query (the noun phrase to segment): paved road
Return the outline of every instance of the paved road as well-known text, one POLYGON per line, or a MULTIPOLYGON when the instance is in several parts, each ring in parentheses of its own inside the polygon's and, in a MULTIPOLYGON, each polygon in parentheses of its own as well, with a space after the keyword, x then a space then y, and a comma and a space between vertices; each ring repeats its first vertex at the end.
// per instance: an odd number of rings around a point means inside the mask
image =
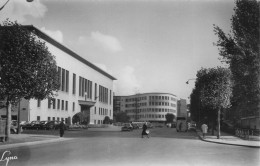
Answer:
MULTIPOLYGON (((156 166, 161 165, 166 166, 170 165, 199 166, 203 165, 208 166, 214 165, 219 166, 219 165, 254 166, 260 164, 259 153, 259 149, 226 145, 215 144, 204 142, 198 139, 195 132, 181 133, 177 133, 175 130, 167 128, 160 129, 152 129, 152 138, 140 138, 140 130, 131 132, 106 132, 74 131, 66 132, 67 137, 74 135, 74 139, 69 141, 26 147, 15 149, 6 149, 10 150, 13 156, 17 156, 18 160, 10 160, 8 165, 29 166, 47 165, 58 166, 75 166, 79 165, 102 166, 106 165, 121 166, 129 166, 133 165, 138 166, 156 166)), ((1 164, 6 164, 2 160, 1 164)))

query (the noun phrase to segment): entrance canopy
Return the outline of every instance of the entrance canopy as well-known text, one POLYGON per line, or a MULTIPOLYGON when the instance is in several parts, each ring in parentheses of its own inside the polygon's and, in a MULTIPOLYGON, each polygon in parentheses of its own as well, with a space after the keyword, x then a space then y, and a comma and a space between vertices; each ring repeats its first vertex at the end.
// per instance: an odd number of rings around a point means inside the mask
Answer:
POLYGON ((91 101, 79 100, 78 99, 79 105, 84 106, 90 107, 94 106, 96 102, 91 101))

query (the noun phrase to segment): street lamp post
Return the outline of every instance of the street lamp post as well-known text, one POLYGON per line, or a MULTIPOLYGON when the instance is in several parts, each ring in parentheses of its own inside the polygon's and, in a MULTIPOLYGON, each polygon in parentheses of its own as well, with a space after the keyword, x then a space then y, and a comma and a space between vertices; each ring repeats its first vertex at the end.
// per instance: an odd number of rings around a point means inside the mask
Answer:
MULTIPOLYGON (((201 106, 200 108, 201 99, 199 99, 199 106, 198 104, 199 108, 199 127, 201 122, 200 119, 200 110, 201 106)), ((196 78, 190 78, 192 79, 188 79, 186 82, 186 84, 189 84, 189 81, 192 80, 196 80, 196 78)))
MULTIPOLYGON (((0 11, 5 7, 10 0, 7 0, 4 5, 0 8, 0 11)), ((28 2, 32 2, 34 0, 25 0, 28 2)))

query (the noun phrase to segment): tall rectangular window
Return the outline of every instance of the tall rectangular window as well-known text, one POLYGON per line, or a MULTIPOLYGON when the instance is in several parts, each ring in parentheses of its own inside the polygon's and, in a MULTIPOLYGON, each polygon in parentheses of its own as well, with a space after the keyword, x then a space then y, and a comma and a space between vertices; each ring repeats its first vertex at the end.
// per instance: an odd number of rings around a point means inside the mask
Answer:
POLYGON ((75 102, 73 102, 73 106, 72 110, 75 111, 75 102))
POLYGON ((95 93, 94 91, 95 95, 95 101, 97 98, 97 84, 95 82, 95 93))
POLYGON ((37 116, 37 121, 40 121, 40 116, 37 116))
POLYGON ((60 107, 60 99, 57 99, 57 108, 59 111, 60 107))
POLYGON ((82 89, 81 87, 82 93, 81 97, 82 96, 83 98, 85 93, 84 90, 84 83, 85 79, 83 77, 82 80, 81 85, 82 89))
POLYGON ((92 99, 92 81, 90 81, 90 93, 89 91, 90 95, 90 99, 92 99))
POLYGON ((53 122, 55 119, 55 117, 53 117, 53 122))
POLYGON ((52 99, 48 98, 48 107, 50 110, 51 106, 51 100, 52 99))
MULTIPOLYGON (((85 79, 84 84, 84 88, 85 90, 83 91, 88 93, 87 84, 87 79, 85 79)), ((88 97, 88 96, 87 95, 87 97, 88 97)))
POLYGON ((62 89, 60 90, 65 91, 65 69, 62 69, 62 89))
POLYGON ((60 85, 59 90, 61 90, 61 67, 58 67, 58 78, 60 85))
POLYGON ((73 92, 71 93, 76 94, 76 74, 73 73, 73 92))
POLYGON ((68 101, 66 101, 65 104, 65 109, 67 112, 68 108, 68 101))
POLYGON ((110 106, 111 104, 112 97, 111 94, 111 89, 110 91, 110 106))
POLYGON ((81 84, 82 78, 79 76, 79 96, 81 96, 81 87, 82 89, 81 84))
POLYGON ((40 107, 41 105, 41 100, 39 98, 37 101, 37 107, 40 107))
POLYGON ((56 99, 54 98, 52 99, 53 109, 56 109, 56 99))
POLYGON ((48 117, 48 121, 52 120, 51 119, 51 117, 48 117))
POLYGON ((66 70, 66 92, 69 92, 69 71, 66 70))
POLYGON ((61 110, 64 110, 64 100, 62 100, 61 106, 61 110))

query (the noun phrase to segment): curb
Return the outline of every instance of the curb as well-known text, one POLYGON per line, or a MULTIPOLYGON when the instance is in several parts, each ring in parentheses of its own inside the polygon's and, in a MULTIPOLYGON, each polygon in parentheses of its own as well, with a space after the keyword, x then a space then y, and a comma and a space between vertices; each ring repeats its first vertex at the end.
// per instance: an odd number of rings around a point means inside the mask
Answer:
POLYGON ((30 146, 42 144, 52 143, 57 142, 61 142, 69 140, 71 140, 74 138, 54 138, 56 139, 43 140, 39 141, 27 142, 20 143, 10 144, 2 145, 0 146, 0 150, 4 149, 13 148, 17 148, 26 146, 30 146))
POLYGON ((203 139, 201 135, 196 131, 198 136, 199 136, 199 139, 205 142, 213 143, 220 144, 229 145, 236 146, 240 146, 254 148, 260 148, 260 146, 255 145, 257 146, 251 145, 238 144, 234 144, 225 142, 218 142, 209 140, 203 139))

